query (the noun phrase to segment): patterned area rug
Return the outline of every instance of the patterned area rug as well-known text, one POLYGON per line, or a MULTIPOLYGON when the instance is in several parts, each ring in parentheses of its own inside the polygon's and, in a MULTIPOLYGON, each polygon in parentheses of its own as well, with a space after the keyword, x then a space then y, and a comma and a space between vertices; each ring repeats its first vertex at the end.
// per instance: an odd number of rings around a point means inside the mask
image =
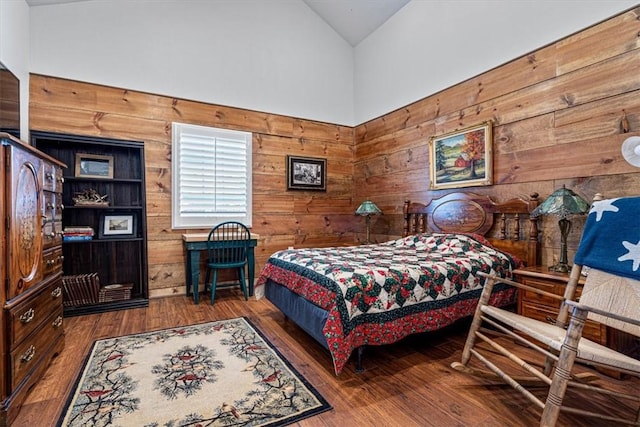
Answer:
POLYGON ((283 426, 331 409, 327 402, 277 351, 246 318, 233 319, 96 341, 60 422, 62 426, 199 426, 283 426))

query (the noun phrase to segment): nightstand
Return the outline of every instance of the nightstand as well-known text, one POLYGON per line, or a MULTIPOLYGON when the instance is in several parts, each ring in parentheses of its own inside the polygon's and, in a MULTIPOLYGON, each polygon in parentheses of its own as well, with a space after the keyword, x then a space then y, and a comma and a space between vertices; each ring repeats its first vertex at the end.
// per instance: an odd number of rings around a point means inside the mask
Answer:
MULTIPOLYGON (((569 277, 568 273, 550 272, 546 266, 534 266, 515 270, 514 273, 515 280, 525 285, 551 293, 563 296, 569 277)), ((519 290, 517 298, 517 313, 531 318, 552 323, 556 320, 561 302, 529 291, 519 290)), ((607 346, 607 328, 599 323, 587 320, 583 332, 583 336, 593 341, 607 346)), ((579 299, 585 279, 581 278, 576 291, 576 295, 579 299)))
MULTIPOLYGON (((593 341, 636 358, 640 357, 638 341, 634 336, 605 326, 597 322, 587 320, 583 330, 583 336, 593 341)), ((558 273, 549 271, 547 266, 533 266, 514 270, 514 280, 531 287, 563 296, 569 277, 569 273, 558 273)), ((552 323, 556 320, 560 305, 559 301, 528 291, 519 290, 517 298, 517 313, 527 317, 552 323)), ((583 276, 579 281, 576 291, 576 298, 580 296, 585 279, 583 276)), ((601 370, 606 374, 619 378, 619 374, 601 370)))

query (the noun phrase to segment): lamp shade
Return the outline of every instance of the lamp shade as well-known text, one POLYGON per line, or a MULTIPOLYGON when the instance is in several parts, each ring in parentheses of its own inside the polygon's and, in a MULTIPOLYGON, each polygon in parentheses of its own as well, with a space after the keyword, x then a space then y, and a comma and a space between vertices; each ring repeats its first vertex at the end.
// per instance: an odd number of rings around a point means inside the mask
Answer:
POLYGON ((382 214, 382 211, 372 202, 368 200, 365 200, 357 209, 355 213, 355 215, 365 216, 374 215, 378 215, 382 214))
POLYGON ((622 147, 621 151, 624 158, 629 164, 636 167, 640 167, 640 136, 631 136, 624 141, 622 147))
POLYGON ((533 210, 532 215, 534 216, 547 215, 555 215, 563 219, 575 214, 584 214, 588 212, 591 206, 582 198, 574 192, 564 186, 553 193, 540 205, 533 210))
POLYGON ((589 204, 572 190, 566 189, 563 184, 563 187, 555 191, 540 205, 532 211, 532 216, 547 215, 554 215, 559 217, 558 225, 560 230, 560 257, 558 263, 548 268, 551 271, 565 273, 569 272, 571 268, 568 263, 567 248, 567 238, 571 228, 571 222, 568 218, 573 215, 587 213, 590 208, 589 204))

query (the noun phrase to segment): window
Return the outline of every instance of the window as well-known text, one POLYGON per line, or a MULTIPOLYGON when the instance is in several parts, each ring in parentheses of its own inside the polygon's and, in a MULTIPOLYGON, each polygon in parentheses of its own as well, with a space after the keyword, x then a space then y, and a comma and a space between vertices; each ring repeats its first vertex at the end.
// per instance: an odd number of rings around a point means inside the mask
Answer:
POLYGON ((172 123, 172 228, 209 228, 218 223, 231 220, 239 221, 250 227, 252 219, 252 182, 251 153, 252 133, 177 123, 172 123))

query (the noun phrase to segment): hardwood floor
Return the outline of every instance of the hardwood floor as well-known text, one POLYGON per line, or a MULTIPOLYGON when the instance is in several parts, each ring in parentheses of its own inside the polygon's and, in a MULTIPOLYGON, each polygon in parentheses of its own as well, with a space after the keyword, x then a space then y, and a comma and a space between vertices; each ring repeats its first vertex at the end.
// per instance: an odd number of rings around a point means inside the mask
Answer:
MULTIPOLYGON (((459 360, 467 328, 465 321, 442 331, 414 336, 394 345, 367 349, 364 358, 365 373, 356 373, 352 362, 338 377, 334 373, 329 353, 293 323, 285 321, 283 315, 266 300, 245 302, 237 291, 220 291, 216 297, 215 306, 211 307, 206 297, 196 306, 184 295, 150 300, 149 308, 119 311, 77 317, 65 318, 65 349, 54 361, 41 381, 33 388, 13 426, 55 426, 85 358, 96 339, 209 321, 244 316, 250 319, 297 369, 327 399, 334 409, 295 424, 299 426, 336 426, 353 425, 376 426, 530 426, 538 425, 540 412, 509 386, 497 385, 458 373, 450 368, 450 363, 459 360)), ((617 380, 606 377, 600 381, 608 381, 622 389, 637 392, 640 386, 640 378, 617 380)), ((604 399, 586 402, 590 407, 601 406, 632 414, 631 408, 616 406, 604 399)), ((591 425, 588 420, 562 414, 560 425, 591 425)))

